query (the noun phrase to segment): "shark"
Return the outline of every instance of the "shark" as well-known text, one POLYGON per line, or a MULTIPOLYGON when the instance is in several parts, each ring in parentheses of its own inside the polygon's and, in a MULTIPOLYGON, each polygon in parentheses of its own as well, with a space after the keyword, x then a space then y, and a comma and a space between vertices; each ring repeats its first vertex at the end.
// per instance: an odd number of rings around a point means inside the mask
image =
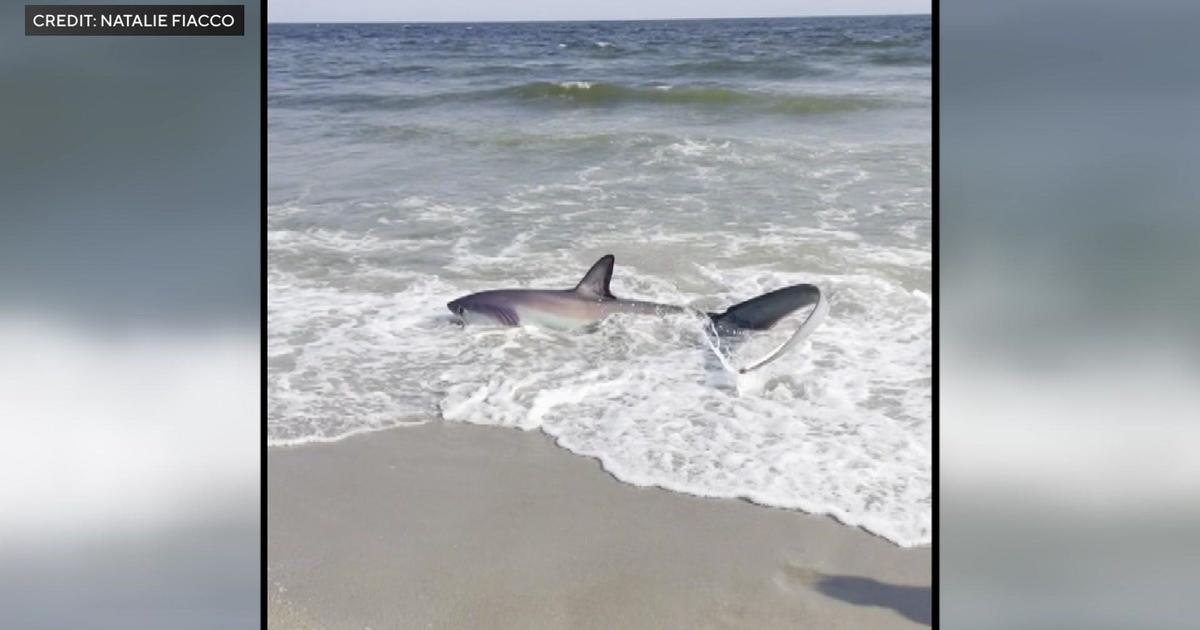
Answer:
POLYGON ((511 326, 531 325, 560 330, 579 329, 594 325, 615 314, 663 316, 690 312, 706 318, 719 338, 740 338, 752 332, 767 330, 792 313, 809 306, 813 307, 796 331, 778 347, 763 358, 737 370, 743 373, 759 368, 776 359, 812 333, 828 313, 828 304, 819 288, 811 284, 800 284, 784 287, 731 306, 719 313, 705 312, 690 307, 619 298, 612 294, 611 285, 616 258, 609 253, 596 261, 573 289, 500 289, 473 293, 449 302, 446 307, 465 324, 511 326))

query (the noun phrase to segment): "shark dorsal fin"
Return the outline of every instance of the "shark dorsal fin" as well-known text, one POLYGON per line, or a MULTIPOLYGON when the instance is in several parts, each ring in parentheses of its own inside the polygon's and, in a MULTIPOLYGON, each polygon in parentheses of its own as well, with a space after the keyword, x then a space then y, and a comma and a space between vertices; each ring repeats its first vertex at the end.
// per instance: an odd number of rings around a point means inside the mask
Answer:
POLYGON ((592 266, 575 288, 575 292, 589 297, 602 298, 614 298, 610 291, 610 284, 613 272, 614 256, 610 254, 602 257, 592 266))

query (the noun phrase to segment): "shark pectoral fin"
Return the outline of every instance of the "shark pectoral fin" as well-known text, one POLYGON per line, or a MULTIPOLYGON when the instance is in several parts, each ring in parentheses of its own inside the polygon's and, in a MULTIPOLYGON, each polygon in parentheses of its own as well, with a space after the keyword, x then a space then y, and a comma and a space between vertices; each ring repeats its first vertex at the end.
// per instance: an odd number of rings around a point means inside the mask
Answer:
POLYGON ((602 257, 592 266, 573 291, 587 297, 598 298, 614 298, 610 290, 610 285, 615 259, 613 255, 609 254, 602 257))

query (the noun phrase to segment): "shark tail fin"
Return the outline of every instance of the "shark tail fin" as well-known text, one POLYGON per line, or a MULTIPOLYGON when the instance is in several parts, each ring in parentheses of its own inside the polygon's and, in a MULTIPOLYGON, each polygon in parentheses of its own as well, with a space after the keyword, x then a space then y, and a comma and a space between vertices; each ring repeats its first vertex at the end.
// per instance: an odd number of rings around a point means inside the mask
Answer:
POLYGON ((810 305, 815 306, 805 320, 789 338, 763 358, 737 370, 743 374, 761 367, 783 355, 786 351, 811 334, 824 318, 828 310, 828 304, 817 286, 806 284, 800 284, 773 291, 733 306, 719 314, 709 314, 718 332, 733 333, 766 330, 794 311, 810 305))
POLYGON ((718 330, 730 332, 768 330, 780 320, 798 309, 823 302, 819 288, 810 284, 800 284, 780 289, 767 293, 730 307, 721 314, 709 314, 718 330))

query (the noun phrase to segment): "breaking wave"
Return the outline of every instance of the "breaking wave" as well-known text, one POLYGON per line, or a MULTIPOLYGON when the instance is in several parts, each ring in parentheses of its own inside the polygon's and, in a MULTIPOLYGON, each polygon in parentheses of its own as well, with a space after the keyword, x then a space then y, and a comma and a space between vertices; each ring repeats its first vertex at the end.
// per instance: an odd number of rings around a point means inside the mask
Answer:
POLYGON ((724 87, 659 85, 643 87, 635 87, 603 82, 568 81, 564 82, 533 82, 500 91, 500 94, 527 101, 548 101, 577 106, 606 106, 626 104, 650 104, 715 107, 748 106, 770 111, 793 114, 816 114, 862 110, 881 106, 878 100, 853 96, 813 95, 798 95, 729 89, 724 87))
POLYGON ((565 107, 614 107, 626 105, 653 105, 718 109, 738 108, 743 110, 792 115, 810 115, 860 111, 883 107, 887 104, 880 99, 849 95, 810 94, 806 95, 744 90, 710 86, 674 86, 670 85, 630 86, 612 83, 581 81, 548 82, 537 81, 504 88, 423 95, 398 95, 354 93, 277 95, 268 99, 271 108, 288 108, 329 107, 345 111, 398 110, 445 104, 462 103, 466 104, 502 100, 525 105, 551 105, 565 107))

